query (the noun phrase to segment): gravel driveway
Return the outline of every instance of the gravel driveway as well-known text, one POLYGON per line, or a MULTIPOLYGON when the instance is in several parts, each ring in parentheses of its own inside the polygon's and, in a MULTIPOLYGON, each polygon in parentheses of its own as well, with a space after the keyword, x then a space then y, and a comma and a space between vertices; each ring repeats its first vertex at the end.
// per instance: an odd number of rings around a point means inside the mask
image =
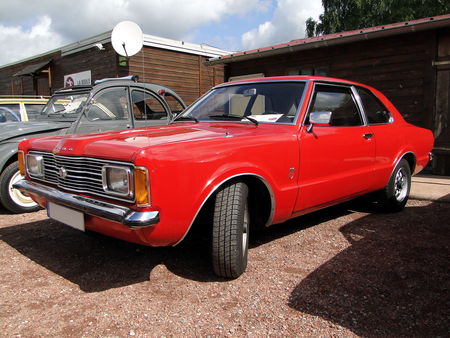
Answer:
POLYGON ((251 241, 248 271, 238 279, 231 281, 216 278, 210 270, 207 251, 200 242, 190 241, 174 248, 148 248, 97 235, 82 233, 48 219, 44 210, 33 214, 11 215, 0 209, 0 336, 90 336, 205 336, 210 335, 247 336, 450 336, 450 279, 449 273, 450 251, 450 203, 419 201, 412 200, 402 213, 390 215, 374 213, 351 204, 335 207, 276 226, 251 241))

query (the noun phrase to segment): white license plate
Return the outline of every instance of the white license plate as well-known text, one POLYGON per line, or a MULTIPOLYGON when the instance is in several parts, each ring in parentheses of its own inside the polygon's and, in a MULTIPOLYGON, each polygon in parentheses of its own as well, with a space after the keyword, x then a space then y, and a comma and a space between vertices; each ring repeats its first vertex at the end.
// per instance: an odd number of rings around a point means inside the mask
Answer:
POLYGON ((85 231, 84 216, 83 212, 77 211, 48 201, 47 209, 47 213, 49 217, 65 224, 78 230, 85 231))

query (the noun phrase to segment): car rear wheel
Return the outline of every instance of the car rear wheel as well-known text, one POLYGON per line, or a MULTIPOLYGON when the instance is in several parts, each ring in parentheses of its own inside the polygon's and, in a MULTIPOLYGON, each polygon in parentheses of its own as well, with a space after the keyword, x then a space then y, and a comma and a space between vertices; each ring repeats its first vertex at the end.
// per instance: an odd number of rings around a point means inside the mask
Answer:
POLYGON ((0 199, 1 203, 5 208, 11 212, 16 213, 32 212, 40 209, 39 205, 32 200, 29 196, 23 193, 17 189, 13 188, 13 184, 22 179, 24 177, 20 174, 18 166, 18 162, 13 162, 4 170, 0 176, 0 199))
POLYGON ((382 192, 381 191, 380 205, 383 211, 392 212, 397 212, 403 210, 409 198, 410 191, 411 185, 411 171, 408 162, 403 158, 397 165, 394 170, 392 174, 388 184, 382 192))
POLYGON ((246 184, 242 182, 238 182, 227 186, 218 192, 215 202, 214 211, 212 235, 212 260, 214 272, 219 276, 227 278, 238 278, 245 270, 247 265, 248 253, 249 233, 250 217, 248 205, 248 188, 246 184))

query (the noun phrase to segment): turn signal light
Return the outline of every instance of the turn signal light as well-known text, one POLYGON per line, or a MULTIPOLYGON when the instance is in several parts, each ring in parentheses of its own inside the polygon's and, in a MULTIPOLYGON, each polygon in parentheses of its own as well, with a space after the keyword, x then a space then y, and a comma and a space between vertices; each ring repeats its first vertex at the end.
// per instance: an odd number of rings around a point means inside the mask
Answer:
POLYGON ((135 192, 136 202, 137 206, 142 207, 150 205, 150 190, 148 172, 146 168, 140 167, 136 167, 134 174, 134 180, 135 192))
POLYGON ((25 168, 24 159, 24 155, 23 151, 19 151, 18 154, 18 165, 20 173, 23 176, 25 176, 25 168))

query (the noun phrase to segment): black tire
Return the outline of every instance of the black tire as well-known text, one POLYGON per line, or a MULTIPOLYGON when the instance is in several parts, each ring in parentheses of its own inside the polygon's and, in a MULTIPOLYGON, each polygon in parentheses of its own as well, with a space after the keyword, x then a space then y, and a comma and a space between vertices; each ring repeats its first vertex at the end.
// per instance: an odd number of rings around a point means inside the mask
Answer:
POLYGON ((394 170, 391 176, 387 186, 381 191, 381 195, 379 201, 380 209, 385 212, 398 212, 403 210, 409 198, 410 191, 411 185, 411 170, 408 162, 403 158, 397 165, 394 170))
POLYGON ((242 182, 238 182, 227 186, 218 192, 215 202, 214 210, 212 236, 212 260, 214 272, 219 276, 227 278, 237 278, 244 272, 247 266, 248 254, 249 229, 248 188, 246 184, 242 182))
POLYGON ((18 190, 13 188, 12 187, 13 182, 21 178, 20 173, 18 167, 18 162, 16 161, 7 166, 0 176, 0 201, 3 206, 8 210, 13 213, 18 213, 33 212, 39 210, 40 206, 36 203, 29 197, 18 190))

